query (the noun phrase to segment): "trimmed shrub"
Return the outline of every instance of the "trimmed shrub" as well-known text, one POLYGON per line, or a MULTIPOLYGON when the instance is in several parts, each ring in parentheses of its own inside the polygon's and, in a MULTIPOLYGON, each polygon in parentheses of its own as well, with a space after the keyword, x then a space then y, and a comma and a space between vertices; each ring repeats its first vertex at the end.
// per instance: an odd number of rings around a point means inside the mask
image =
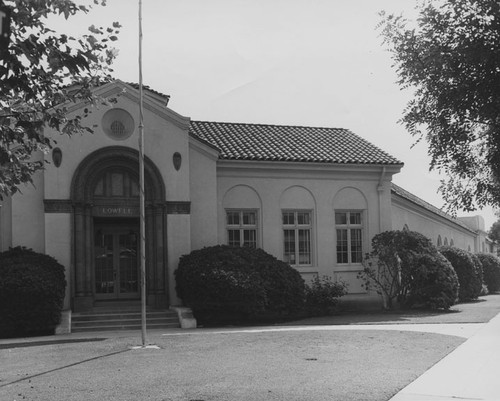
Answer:
POLYGON ((498 292, 500 289, 500 259, 492 254, 480 253, 477 255, 482 264, 483 270, 483 283, 486 285, 489 292, 498 292))
POLYGON ((335 282, 328 276, 318 277, 320 276, 315 276, 311 283, 306 285, 305 296, 306 303, 305 305, 307 314, 310 316, 316 316, 329 315, 334 313, 337 311, 337 307, 341 297, 347 293, 347 285, 343 282, 335 282))
MULTIPOLYGON (((383 232, 373 237, 372 242, 372 252, 365 257, 364 269, 358 276, 364 283, 365 289, 375 288, 382 297, 385 309, 391 309, 395 299, 402 305, 407 305, 406 298, 410 290, 419 291, 414 282, 414 274, 424 277, 428 274, 424 271, 417 271, 423 269, 420 259, 422 255, 438 255, 437 249, 428 238, 420 233, 406 230, 402 231, 395 230, 383 232)), ((446 288, 448 283, 436 283, 446 288)), ((420 299, 421 303, 425 304, 424 300, 420 299)), ((419 279, 418 283, 425 283, 419 279)), ((418 296, 423 296, 425 292, 418 296)))
POLYGON ((0 254, 0 336, 4 337, 43 334, 53 333, 55 328, 60 321, 65 292, 66 282, 63 266, 50 256, 43 254, 37 253, 32 250, 21 247, 16 247, 0 254))
POLYGON ((433 309, 449 309, 456 301, 458 297, 459 285, 457 274, 448 260, 442 255, 437 252, 433 254, 424 254, 416 255, 412 262, 410 271, 411 279, 408 284, 408 291, 405 300, 405 305, 409 307, 423 307, 433 309))
POLYGON ((239 322, 288 318, 294 316, 303 308, 305 291, 304 281, 297 270, 260 249, 219 245, 196 250, 181 257, 178 268, 175 272, 177 294, 187 306, 191 307, 196 318, 201 322, 207 323, 216 322, 239 322))
POLYGON ((445 246, 438 249, 449 262, 450 262, 457 274, 460 286, 459 291, 459 301, 468 301, 477 299, 481 293, 482 287, 482 268, 476 257, 470 252, 458 248, 447 246, 445 246))

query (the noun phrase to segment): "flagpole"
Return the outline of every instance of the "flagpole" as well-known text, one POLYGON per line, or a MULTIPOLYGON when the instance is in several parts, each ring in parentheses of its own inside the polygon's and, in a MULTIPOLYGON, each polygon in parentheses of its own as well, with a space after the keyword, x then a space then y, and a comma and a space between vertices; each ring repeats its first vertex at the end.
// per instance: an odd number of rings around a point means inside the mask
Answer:
POLYGON ((141 288, 141 324, 142 346, 146 346, 146 280, 145 251, 146 247, 145 240, 145 205, 144 182, 144 127, 143 104, 142 60, 142 0, 139 0, 139 95, 140 99, 139 106, 140 117, 139 128, 139 173, 140 195, 140 266, 141 288))

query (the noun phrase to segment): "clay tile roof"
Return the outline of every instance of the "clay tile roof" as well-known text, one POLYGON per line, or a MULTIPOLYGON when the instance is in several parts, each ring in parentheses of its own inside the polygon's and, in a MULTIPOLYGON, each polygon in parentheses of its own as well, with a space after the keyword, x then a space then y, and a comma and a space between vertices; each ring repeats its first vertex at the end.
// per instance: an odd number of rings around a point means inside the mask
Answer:
POLYGON ((460 220, 455 218, 442 210, 411 193, 395 184, 391 183, 392 187, 391 190, 392 194, 396 195, 409 201, 427 210, 448 220, 453 223, 458 225, 470 231, 474 232, 470 227, 460 220))
POLYGON ((403 163, 357 135, 346 129, 297 126, 290 126, 217 122, 191 121, 190 134, 217 147, 220 151, 220 159, 233 160, 247 160, 309 162, 341 164, 369 164, 402 165, 403 163))
MULTIPOLYGON (((170 95, 167 95, 158 91, 154 90, 148 86, 144 85, 143 84, 143 89, 148 92, 150 92, 159 96, 167 100, 167 102, 170 98, 170 95)), ((137 83, 132 82, 128 82, 126 83, 135 89, 139 90, 139 84, 137 83)))

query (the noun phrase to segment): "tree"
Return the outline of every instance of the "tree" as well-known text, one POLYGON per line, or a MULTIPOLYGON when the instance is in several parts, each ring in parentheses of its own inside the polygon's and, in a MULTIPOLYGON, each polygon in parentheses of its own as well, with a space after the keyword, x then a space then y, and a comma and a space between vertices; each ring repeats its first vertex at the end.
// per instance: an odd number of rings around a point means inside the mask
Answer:
POLYGON ((493 224, 488 232, 488 237, 493 240, 497 242, 500 242, 500 220, 493 223, 493 224))
POLYGON ((443 172, 447 179, 442 181, 440 190, 451 211, 462 209, 469 211, 485 205, 500 206, 500 3, 496 0, 423 0, 418 9, 419 15, 414 24, 401 16, 381 13, 380 29, 385 44, 391 52, 400 87, 414 89, 414 93, 403 113, 401 122, 409 132, 418 141, 425 138, 428 143, 431 162, 430 168, 443 172))
MULTIPOLYGON (((62 16, 67 19, 79 13, 86 13, 93 7, 77 5, 72 0, 39 0, 35 1, 7 0, 3 4, 10 9, 11 25, 10 42, 7 51, 2 51, 0 58, 0 197, 17 192, 20 184, 32 182, 33 173, 43 168, 45 162, 32 159, 33 154, 40 150, 46 152, 52 147, 53 141, 43 135, 43 128, 50 128, 67 135, 92 131, 92 127, 88 127, 83 124, 81 115, 69 116, 66 107, 69 103, 85 101, 90 105, 103 101, 94 95, 92 89, 110 80, 111 65, 117 54, 116 50, 110 47, 110 43, 116 40, 120 25, 116 22, 106 29, 90 26, 89 33, 79 38, 75 38, 62 33, 58 33, 49 28, 47 18, 54 15, 62 16)), ((105 1, 94 0, 95 5, 105 5, 105 1)), ((90 112, 90 108, 85 108, 83 117, 90 112)))

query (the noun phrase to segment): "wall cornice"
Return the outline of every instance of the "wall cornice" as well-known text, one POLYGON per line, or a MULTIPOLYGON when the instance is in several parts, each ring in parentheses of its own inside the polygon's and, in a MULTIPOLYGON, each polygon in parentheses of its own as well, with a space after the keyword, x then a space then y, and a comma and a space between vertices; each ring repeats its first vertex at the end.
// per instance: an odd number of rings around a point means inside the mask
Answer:
POLYGON ((380 181, 380 173, 385 166, 385 173, 384 180, 390 181, 392 175, 400 172, 400 166, 353 164, 348 165, 324 163, 292 162, 249 161, 232 160, 219 160, 217 163, 217 175, 221 177, 244 177, 267 178, 273 177, 280 178, 294 177, 324 179, 352 180, 353 179, 359 180, 380 181))

